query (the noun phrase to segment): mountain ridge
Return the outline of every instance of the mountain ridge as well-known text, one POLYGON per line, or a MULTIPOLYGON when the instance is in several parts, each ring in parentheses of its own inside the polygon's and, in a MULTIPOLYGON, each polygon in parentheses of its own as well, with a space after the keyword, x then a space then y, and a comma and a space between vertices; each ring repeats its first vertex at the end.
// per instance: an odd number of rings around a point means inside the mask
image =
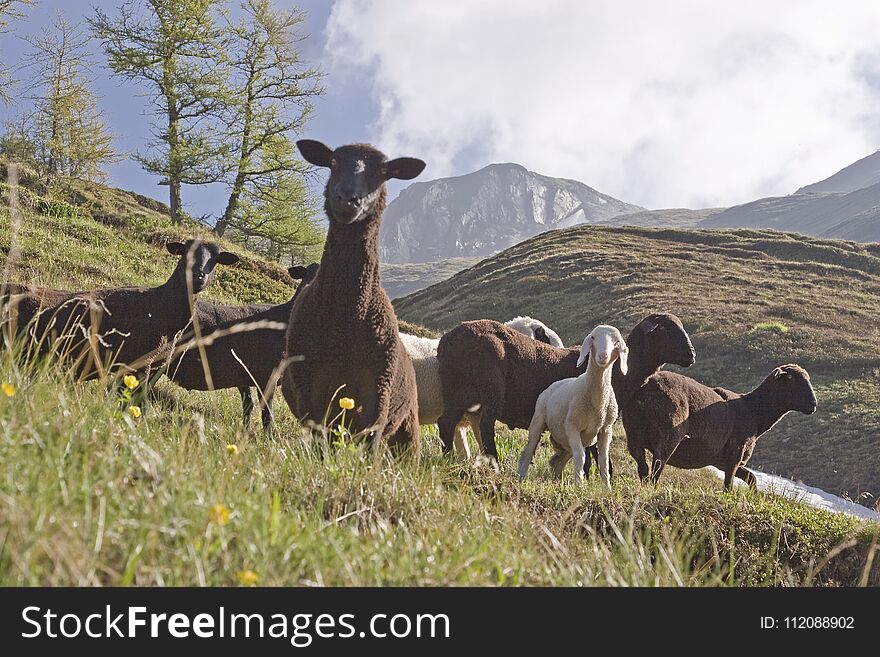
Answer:
POLYGON ((490 255, 541 232, 583 223, 592 223, 623 214, 641 211, 641 207, 621 201, 578 181, 566 178, 555 178, 531 171, 517 163, 494 163, 468 174, 412 184, 404 189, 389 205, 385 213, 380 241, 380 257, 383 262, 396 263, 428 262, 455 257, 482 257, 490 255))

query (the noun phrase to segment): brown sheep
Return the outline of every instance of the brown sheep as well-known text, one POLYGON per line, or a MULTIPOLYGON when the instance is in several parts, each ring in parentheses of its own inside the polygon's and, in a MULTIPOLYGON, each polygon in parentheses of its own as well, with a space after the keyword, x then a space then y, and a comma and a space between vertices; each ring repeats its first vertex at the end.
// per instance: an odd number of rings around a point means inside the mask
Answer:
POLYGON ((387 197, 386 180, 393 178, 408 180, 420 174, 426 163, 413 157, 389 160, 373 146, 358 144, 331 149, 314 140, 301 140, 296 143, 304 159, 314 165, 331 169, 324 193, 329 227, 318 274, 293 304, 286 339, 286 355, 291 360, 282 379, 282 392, 296 418, 320 425, 328 411, 335 414, 339 397, 354 398, 356 406, 350 414, 353 433, 366 433, 369 441, 381 437, 397 448, 410 445, 417 459, 420 452, 416 381, 412 361, 401 342, 396 314, 380 282, 378 247, 379 228, 387 197))
MULTIPOLYGON (((248 427, 252 412, 257 403, 261 405, 262 425, 267 435, 271 436, 274 419, 272 408, 275 386, 274 377, 283 360, 285 330, 266 328, 257 328, 244 332, 226 334, 200 349, 194 346, 169 363, 167 374, 174 383, 188 390, 214 390, 238 388, 242 398, 244 426, 248 427), (203 352, 210 377, 209 383, 202 360, 203 352), (258 389, 255 397, 253 386, 255 381, 258 389)), ((216 332, 225 331, 236 325, 264 321, 287 324, 293 302, 306 286, 316 276, 319 265, 314 263, 308 266, 296 266, 289 268, 288 273, 295 280, 301 281, 291 299, 281 305, 253 304, 242 306, 230 306, 198 300, 195 317, 198 322, 201 336, 205 338, 216 332)), ((191 333, 184 336, 184 341, 194 337, 191 333)))
POLYGON ((758 387, 744 395, 720 388, 710 388, 688 377, 670 372, 660 372, 650 377, 646 384, 636 392, 631 407, 627 427, 628 448, 638 464, 639 472, 643 479, 647 477, 646 449, 652 452, 654 465, 651 477, 656 484, 666 464, 685 469, 693 469, 713 465, 725 472, 725 488, 730 488, 734 475, 755 487, 755 476, 744 467, 749 460, 759 437, 769 430, 790 410, 810 415, 818 408, 808 372, 796 364, 775 367, 758 387))
MULTIPOLYGON (((631 435, 627 422, 634 396, 650 377, 659 371, 661 367, 667 363, 689 368, 696 361, 695 352, 689 336, 678 317, 670 313, 654 313, 646 317, 637 324, 625 340, 629 350, 628 372, 624 375, 616 364, 612 376, 612 383, 619 410, 627 436, 631 435)), ((598 463, 598 454, 597 447, 593 445, 587 452, 584 475, 588 477, 592 458, 598 463)))
MULTIPOLYGON (((496 419, 513 428, 529 428, 537 398, 551 383, 580 375, 586 367, 576 367, 581 347, 557 348, 528 338, 491 319, 461 323, 441 338, 438 353, 445 411, 437 423, 445 451, 451 449, 455 426, 467 412, 480 411, 479 431, 484 453, 498 462, 493 430, 496 419)), ((689 366, 694 362, 693 347, 678 318, 668 314, 653 314, 642 320, 632 331, 626 341, 629 347, 628 372, 625 378, 615 364, 611 382, 622 414, 630 387, 636 388, 666 362, 689 366)), ((590 463, 589 458, 584 466, 588 474, 590 463)))
POLYGON ((170 242, 166 245, 168 252, 179 257, 177 267, 165 283, 155 288, 136 287, 99 289, 94 291, 70 292, 41 288, 28 288, 26 293, 9 297, 9 305, 16 307, 18 332, 27 331, 30 347, 42 354, 53 352, 73 361, 78 378, 85 380, 96 378, 104 371, 127 370, 144 371, 191 321, 193 296, 209 286, 217 264, 231 265, 238 261, 238 256, 222 250, 217 244, 190 239, 186 243, 170 242))
POLYGON ((456 427, 468 412, 480 411, 479 432, 484 454, 497 463, 498 458, 494 430, 496 419, 513 428, 529 428, 537 398, 549 385, 561 379, 574 377, 585 371, 585 366, 577 367, 581 347, 558 348, 533 339, 494 320, 477 320, 462 323, 445 334, 440 340, 437 353, 443 396, 443 412, 437 422, 444 451, 451 450, 456 427))

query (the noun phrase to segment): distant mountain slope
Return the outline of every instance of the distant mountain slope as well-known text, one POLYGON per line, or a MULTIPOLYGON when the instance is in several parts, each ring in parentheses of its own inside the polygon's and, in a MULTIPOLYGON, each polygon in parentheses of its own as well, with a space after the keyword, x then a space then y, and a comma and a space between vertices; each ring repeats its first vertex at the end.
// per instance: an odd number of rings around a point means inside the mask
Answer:
POLYGON ((821 181, 802 187, 795 192, 796 194, 816 192, 831 193, 845 193, 872 186, 880 183, 880 150, 863 158, 821 181))
POLYGON ((471 174, 409 185, 385 210, 380 241, 381 261, 390 263, 428 262, 455 257, 483 257, 491 255, 540 232, 580 224, 597 222, 619 215, 638 211, 643 208, 617 200, 577 181, 548 177, 529 171, 519 164, 491 164, 471 174))
POLYGON ((626 333, 647 313, 666 310, 681 316, 697 350, 697 364, 686 373, 706 383, 746 392, 758 384, 774 365, 797 361, 811 372, 819 401, 819 412, 809 417, 792 412, 758 443, 752 462, 755 466, 874 506, 880 491, 880 331, 880 246, 825 240, 771 231, 710 231, 584 226, 545 233, 485 260, 443 282, 394 302, 400 318, 445 331, 462 321, 479 318, 505 319, 522 313, 537 317, 559 332, 566 344, 579 344, 585 334, 599 323, 613 323, 626 333))
POLYGON ((391 299, 402 297, 447 279, 460 271, 476 264, 481 258, 452 258, 442 261, 423 263, 381 263, 381 279, 383 287, 391 299))
POLYGON ((846 193, 803 192, 788 196, 766 198, 730 208, 709 217, 698 224, 699 228, 768 228, 824 237, 871 242, 880 241, 880 183, 871 186, 846 193))
POLYGON ((597 225, 677 228, 688 228, 693 227, 708 218, 724 210, 723 208, 696 209, 673 208, 669 209, 647 210, 617 216, 597 222, 597 225))

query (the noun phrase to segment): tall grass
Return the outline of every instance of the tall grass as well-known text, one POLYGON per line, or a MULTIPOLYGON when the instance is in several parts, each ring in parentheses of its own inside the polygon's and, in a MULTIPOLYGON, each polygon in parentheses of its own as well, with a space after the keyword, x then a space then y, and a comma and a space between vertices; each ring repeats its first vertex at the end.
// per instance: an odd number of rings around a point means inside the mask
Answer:
POLYGON ((517 433, 501 431, 502 473, 477 469, 441 455, 435 430, 424 430, 425 454, 419 465, 406 457, 375 460, 362 444, 342 440, 331 446, 306 436, 288 413, 279 408, 278 440, 271 442, 240 429, 240 409, 234 394, 194 394, 161 384, 158 399, 138 420, 128 414, 114 386, 75 382, 59 364, 46 360, 23 366, 8 349, 0 357, 0 380, 15 388, 13 396, 0 395, 0 585, 235 585, 256 573, 259 584, 344 585, 574 585, 661 586, 699 585, 856 584, 863 578, 872 529, 853 520, 748 491, 724 492, 705 479, 675 475, 661 488, 642 487, 618 448, 614 491, 609 496, 595 478, 582 490, 549 480, 547 450, 539 451, 530 479, 522 485, 514 476, 514 463, 523 438, 517 433))

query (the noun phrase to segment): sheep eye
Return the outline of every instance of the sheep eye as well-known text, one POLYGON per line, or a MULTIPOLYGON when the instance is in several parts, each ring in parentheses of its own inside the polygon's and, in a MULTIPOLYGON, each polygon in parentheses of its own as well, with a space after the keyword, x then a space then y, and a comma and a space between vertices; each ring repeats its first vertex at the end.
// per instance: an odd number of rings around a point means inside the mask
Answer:
POLYGON ((330 162, 330 166, 331 168, 335 168, 337 165, 337 160, 334 158, 332 158, 330 162))

